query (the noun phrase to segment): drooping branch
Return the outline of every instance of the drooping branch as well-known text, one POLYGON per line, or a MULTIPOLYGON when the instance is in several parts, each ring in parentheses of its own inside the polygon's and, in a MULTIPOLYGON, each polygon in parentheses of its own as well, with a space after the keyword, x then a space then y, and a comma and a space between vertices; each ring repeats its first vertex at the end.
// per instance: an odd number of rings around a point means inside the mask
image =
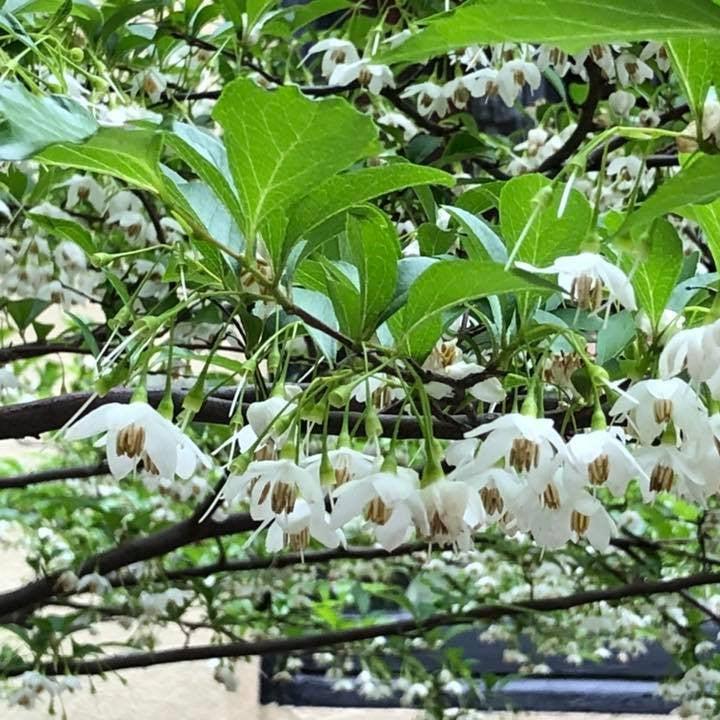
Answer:
MULTIPOLYGON (((388 622, 296 637, 261 640, 253 642, 235 642, 219 645, 201 645, 156 651, 122 654, 91 660, 77 660, 67 657, 40 666, 40 671, 47 675, 69 674, 78 675, 92 675, 117 670, 215 658, 231 658, 315 650, 371 639, 377 637, 401 636, 437 628, 469 624, 482 620, 491 620, 533 612, 544 613, 570 609, 601 602, 611 602, 625 599, 680 592, 691 588, 720 582, 720 573, 704 572, 669 580, 640 581, 618 585, 611 588, 585 591, 569 595, 523 601, 513 604, 484 605, 463 614, 437 614, 424 619, 406 618, 388 622)), ((3 673, 10 678, 37 667, 28 664, 9 668, 3 673)))
MULTIPOLYGON (((91 393, 78 392, 30 402, 0 407, 0 439, 16 439, 40 434, 62 428, 92 397, 91 393)), ((226 425, 230 420, 231 399, 234 389, 216 393, 206 399, 195 418, 196 422, 226 425)), ((391 434, 399 423, 398 437, 403 439, 422 438, 420 423, 412 416, 404 416, 399 419, 395 414, 382 414, 380 420, 386 433, 391 434)), ((434 423, 435 436, 440 439, 462 439, 464 432, 473 427, 466 416, 453 416, 453 422, 438 421, 434 423)), ((112 391, 102 398, 97 397, 87 406, 87 411, 108 403, 129 403, 132 396, 132 389, 121 388, 112 391)), ((343 411, 332 411, 329 417, 328 429, 331 434, 338 434, 342 427, 343 411)), ((163 397, 163 391, 150 391, 147 400, 156 407, 163 397)), ((177 391, 172 394, 176 412, 180 411, 185 392, 177 391)), ((352 412, 349 418, 352 425, 362 419, 362 412, 352 412)), ((244 406, 253 400, 255 394, 247 390, 244 397, 244 406)), ((480 422, 487 422, 495 418, 496 414, 488 414, 480 417, 480 422)))

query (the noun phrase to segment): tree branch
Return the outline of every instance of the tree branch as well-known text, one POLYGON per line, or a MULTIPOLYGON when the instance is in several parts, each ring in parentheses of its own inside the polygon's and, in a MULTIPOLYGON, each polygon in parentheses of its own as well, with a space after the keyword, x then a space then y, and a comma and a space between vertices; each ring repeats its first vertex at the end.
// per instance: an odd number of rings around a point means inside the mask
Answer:
POLYGON ((479 620, 491 620, 533 612, 553 612, 601 602, 610 602, 631 598, 678 592, 691 588, 720 582, 720 573, 703 572, 670 580, 641 581, 624 584, 609 588, 579 592, 571 595, 523 601, 512 605, 485 605, 464 614, 437 614, 424 619, 406 618, 394 621, 303 636, 245 642, 235 642, 219 645, 204 645, 116 655, 92 660, 77 660, 67 657, 39 666, 25 664, 6 669, 4 676, 13 677, 35 668, 46 675, 70 674, 75 675, 93 675, 110 671, 187 661, 217 658, 230 658, 314 650, 366 640, 381 636, 401 636, 442 627, 470 624, 479 620))

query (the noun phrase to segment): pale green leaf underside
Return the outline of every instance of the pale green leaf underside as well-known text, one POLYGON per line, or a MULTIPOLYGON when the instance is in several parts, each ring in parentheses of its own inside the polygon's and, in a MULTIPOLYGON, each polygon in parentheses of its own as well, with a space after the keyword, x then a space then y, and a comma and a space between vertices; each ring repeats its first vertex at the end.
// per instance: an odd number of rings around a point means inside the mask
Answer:
POLYGON ((444 53, 451 49, 476 44, 488 44, 504 42, 532 42, 554 44, 573 51, 597 43, 706 36, 720 36, 720 8, 710 0, 486 0, 463 5, 452 13, 437 16, 422 30, 395 49, 384 54, 380 60, 384 62, 416 61, 444 53))
POLYGON ((27 158, 53 143, 80 142, 95 133, 98 126, 92 115, 74 100, 66 97, 54 96, 40 97, 32 94, 18 83, 2 82, 0 86, 0 160, 18 161, 27 158))

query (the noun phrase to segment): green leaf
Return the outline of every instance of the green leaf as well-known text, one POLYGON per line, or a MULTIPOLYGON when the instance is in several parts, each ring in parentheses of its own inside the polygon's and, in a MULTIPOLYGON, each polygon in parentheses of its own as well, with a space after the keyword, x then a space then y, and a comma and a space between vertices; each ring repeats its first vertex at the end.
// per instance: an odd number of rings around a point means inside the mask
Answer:
MULTIPOLYGON (((338 321, 334 311, 332 301, 322 292, 304 288, 293 288, 293 304, 308 313, 336 331, 339 329, 338 321)), ((306 326, 309 334, 322 352, 329 360, 334 361, 338 350, 338 342, 322 331, 310 326, 306 326)))
POLYGON ((470 259, 485 260, 489 259, 497 263, 505 264, 508 259, 507 249, 495 232, 481 219, 463 209, 451 206, 443 206, 446 211, 457 220, 465 231, 470 242, 465 246, 470 259))
POLYGON ((295 201, 311 192, 318 184, 372 152, 376 145, 376 130, 371 118, 358 112, 343 99, 334 98, 317 101, 304 97, 296 87, 283 87, 268 92, 247 79, 239 79, 227 85, 213 112, 214 118, 222 125, 231 171, 238 189, 244 220, 245 235, 253 240, 263 221, 275 211, 288 209, 295 201))
POLYGON ((213 191, 218 198, 222 201, 238 224, 242 224, 242 211, 230 171, 225 147, 216 137, 192 125, 181 123, 174 123, 173 132, 166 135, 167 142, 213 191))
POLYGON ((702 228, 709 250, 714 261, 715 268, 720 267, 720 200, 718 200, 702 205, 698 205, 681 209, 680 213, 689 219, 698 223, 702 228))
POLYGON ((622 311, 609 317, 607 321, 598 332, 597 339, 597 362, 602 365, 619 354, 636 335, 636 327, 632 313, 628 311, 622 311))
POLYGON ((367 168, 332 177, 313 189, 291 209, 289 224, 288 244, 292 244, 303 234, 327 219, 348 208, 365 202, 370 199, 392 192, 411 187, 434 184, 450 187, 456 182, 451 175, 437 169, 401 162, 376 167, 367 168))
POLYGON ((163 185, 159 169, 159 159, 162 143, 162 136, 152 131, 136 129, 104 128, 83 144, 59 144, 48 147, 36 157, 39 161, 50 164, 76 168, 112 176, 123 180, 135 187, 159 193, 163 185))
MULTIPOLYGON (((555 189, 550 203, 542 209, 532 223, 515 258, 536 266, 548 265, 558 257, 577 253, 589 229, 592 213, 589 203, 577 190, 571 192, 562 217, 558 218, 558 209, 564 189, 561 185, 555 189)), ((500 196, 500 207, 501 233, 509 250, 513 247, 520 237, 533 212, 534 206, 533 200, 541 190, 552 185, 548 179, 538 174, 530 174, 515 178, 505 183, 500 196)))
POLYGON ((682 242, 672 225, 667 220, 658 220, 647 237, 648 246, 639 261, 632 276, 632 283, 636 294, 639 307, 644 309, 651 321, 653 327, 657 328, 661 316, 666 307, 680 274, 683 262, 683 253, 682 242))
POLYGON ((455 232, 444 230, 431 223, 423 223, 417 229, 417 239, 421 255, 426 256, 442 255, 446 253, 456 240, 457 236, 455 232))
POLYGON ((717 79, 720 68, 720 41, 700 37, 679 39, 668 42, 667 49, 672 62, 674 73, 681 83, 686 97, 696 119, 698 128, 702 127, 703 106, 709 89, 717 79))
POLYGON ((376 329, 378 321, 394 294, 397 277, 397 264, 399 253, 399 245, 394 225, 382 212, 371 206, 348 213, 346 229, 351 261, 358 268, 360 301, 360 324, 362 337, 368 337, 376 329))
POLYGON ((6 302, 5 307, 21 331, 28 327, 50 304, 46 301, 34 298, 25 299, 6 302))
POLYGON ((330 261, 323 258, 319 263, 325 275, 325 291, 331 299, 341 332, 358 339, 362 333, 362 304, 357 279, 357 269, 346 263, 335 261, 330 261))
POLYGON ((78 245, 89 255, 98 251, 94 241, 92 233, 86 228, 74 221, 50 216, 38 213, 28 212, 28 216, 32 218, 35 223, 50 232, 66 240, 72 241, 78 245))
POLYGON ((680 172, 666 181, 634 212, 629 215, 619 230, 619 234, 626 234, 633 228, 648 224, 657 217, 674 211, 686 205, 704 205, 720 197, 720 184, 718 180, 720 169, 720 156, 702 154, 689 164, 682 168, 680 172))
POLYGON ((633 0, 484 0, 463 5, 454 11, 431 18, 427 26, 396 48, 378 56, 378 62, 394 63, 419 61, 460 47, 508 42, 527 42, 552 44, 573 51, 598 43, 701 37, 716 37, 720 35, 720 8, 707 0, 633 0))
POLYGON ((0 159, 15 161, 27 158, 50 145, 61 142, 81 142, 96 132, 98 126, 92 115, 78 103, 67 97, 53 95, 44 97, 33 95, 20 84, 3 81, 0 85, 0 159))
POLYGON ((415 359, 422 360, 432 349, 442 332, 443 324, 441 313, 464 303, 487 296, 536 290, 538 286, 531 280, 512 271, 506 271, 496 263, 459 260, 437 261, 424 271, 410 287, 407 304, 404 309, 402 336, 398 338, 398 345, 404 349, 415 359))

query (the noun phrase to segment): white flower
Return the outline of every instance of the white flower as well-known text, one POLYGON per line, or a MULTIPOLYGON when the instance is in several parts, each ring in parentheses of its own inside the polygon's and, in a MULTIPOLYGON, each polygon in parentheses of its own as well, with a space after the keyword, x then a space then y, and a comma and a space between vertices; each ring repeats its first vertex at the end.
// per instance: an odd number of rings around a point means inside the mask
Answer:
POLYGON ((690 377, 697 382, 706 382, 714 398, 720 400, 720 319, 708 325, 679 331, 667 343, 661 354, 659 361, 659 372, 661 378, 669 378, 677 375, 686 369, 690 377))
POLYGON ((720 459, 713 443, 698 443, 693 445, 683 444, 679 446, 664 442, 656 446, 639 448, 636 453, 637 461, 650 477, 650 491, 654 493, 664 492, 672 492, 693 502, 703 505, 709 495, 717 493, 720 480, 720 459))
POLYGON ((572 68, 573 64, 566 53, 562 50, 554 46, 542 45, 537 50, 536 64, 539 70, 543 72, 551 66, 561 78, 572 68))
POLYGON ((102 214, 105 204, 105 193, 102 187, 93 177, 86 175, 73 175, 67 183, 68 189, 65 206, 67 208, 74 208, 81 202, 87 202, 98 214, 102 214))
POLYGON ((345 86, 357 80, 360 85, 367 88, 373 94, 379 94, 385 86, 394 88, 395 84, 392 71, 387 65, 375 64, 366 59, 362 59, 351 63, 338 65, 333 71, 328 81, 329 85, 345 86))
POLYGON ((590 310, 597 310, 602 302, 603 290, 608 289, 610 301, 616 301, 629 310, 637 310, 634 291, 631 282, 622 270, 596 253, 585 252, 575 255, 558 257, 550 266, 539 268, 526 263, 517 263, 517 266, 531 272, 546 274, 558 273, 558 283, 579 307, 590 310))
POLYGON ((113 403, 105 404, 84 416, 68 428, 65 434, 67 440, 76 440, 86 438, 104 432, 107 459, 112 475, 118 479, 124 478, 140 464, 148 472, 170 479, 176 474, 186 480, 194 474, 199 463, 209 468, 209 459, 185 434, 145 402, 133 402, 129 404, 113 403))
POLYGON ((213 675, 214 679, 219 683, 223 685, 228 692, 236 692, 238 688, 239 684, 237 677, 233 669, 226 665, 218 665, 215 669, 213 675))
POLYGON ((608 165, 607 170, 608 176, 617 178, 615 182, 618 189, 622 191, 629 191, 635 186, 640 175, 640 180, 639 184, 643 192, 648 192, 652 187, 655 176, 655 168, 645 169, 642 159, 634 155, 619 156, 612 159, 608 165))
POLYGON ((678 377, 667 380, 654 379, 641 381, 635 384, 618 399, 610 410, 611 415, 626 418, 633 431, 643 444, 649 445, 663 432, 669 421, 673 422, 675 428, 691 438, 701 438, 707 427, 707 411, 698 397, 689 385, 678 377))
POLYGON ((490 61, 485 52, 484 49, 477 45, 474 45, 466 47, 459 59, 460 64, 468 68, 472 68, 478 66, 485 66, 489 65, 490 61))
POLYGON ((492 68, 483 68, 463 77, 463 81, 465 86, 470 92, 473 97, 491 97, 497 95, 499 91, 498 82, 498 71, 492 68))
POLYGON ((19 382, 10 368, 4 367, 0 367, 0 392, 10 389, 17 389, 19 386, 19 382))
POLYGON ((661 43, 653 42, 648 42, 640 53, 640 60, 646 60, 654 56, 658 66, 658 67, 662 72, 666 72, 671 68, 671 63, 666 48, 661 43))
POLYGON ((222 497, 230 502, 249 490, 250 496, 250 514, 253 519, 261 521, 271 520, 277 515, 292 511, 297 498, 301 497, 312 503, 323 503, 323 494, 319 479, 289 459, 252 461, 242 474, 229 476, 221 491, 222 497))
POLYGON ((487 436, 480 448, 476 458, 478 468, 490 468, 501 458, 505 458, 507 465, 513 467, 518 471, 529 471, 542 465, 554 458, 556 454, 564 453, 565 443, 555 429, 551 419, 530 417, 519 413, 509 413, 466 433, 465 437, 487 436))
POLYGON ((293 508, 290 512, 278 515, 268 529, 266 537, 266 551, 271 552, 281 551, 286 544, 294 550, 303 551, 307 546, 311 537, 327 547, 337 547, 343 539, 341 531, 332 529, 329 524, 323 503, 310 503, 302 498, 298 498, 293 508))
MULTIPOLYGON (((485 368, 479 364, 464 361, 461 349, 457 347, 457 339, 449 341, 439 341, 423 364, 423 369, 431 371, 436 374, 445 376, 452 380, 460 380, 472 375, 478 375, 484 372, 485 368)), ((492 403, 500 402, 505 398, 506 394, 498 378, 490 377, 473 384, 467 388, 467 392, 475 398, 483 402, 492 403)), ((435 399, 441 399, 454 394, 452 384, 439 381, 430 381, 425 386, 427 393, 435 399)))
POLYGON ((142 106, 135 104, 126 105, 109 108, 105 104, 101 104, 96 108, 98 115, 97 119, 99 124, 106 127, 120 127, 134 121, 148 121, 157 124, 162 123, 163 117, 160 113, 156 113, 142 106))
POLYGON ((623 495, 631 479, 637 478, 643 491, 643 496, 647 497, 649 489, 649 478, 626 447, 624 433, 621 428, 611 427, 604 430, 598 430, 573 436, 567 445, 567 456, 565 462, 565 471, 573 473, 584 483, 589 483, 594 486, 605 486, 615 495, 623 495))
POLYGON ((497 81, 498 93, 508 107, 512 107, 524 85, 528 84, 533 91, 537 90, 540 86, 542 77, 536 65, 522 60, 516 59, 505 63, 499 71, 497 77, 497 81))
POLYGON ((377 122, 381 125, 403 129, 403 138, 407 143, 420 132, 417 125, 410 119, 402 113, 390 111, 377 118, 377 122))
POLYGON ((321 72, 324 78, 330 78, 338 65, 347 64, 358 62, 360 58, 354 45, 350 42, 345 40, 333 38, 329 38, 320 41, 314 44, 308 51, 304 60, 314 54, 324 52, 321 63, 321 72))
POLYGON ((353 518, 364 514, 365 518, 374 525, 375 535, 380 545, 390 552, 404 541, 410 527, 414 524, 420 534, 426 537, 429 533, 428 522, 420 492, 417 473, 407 468, 399 468, 395 471, 381 471, 339 486, 332 494, 337 499, 331 515, 331 527, 340 528, 353 518))
POLYGON ((77 273, 85 271, 87 267, 86 255, 82 248, 74 242, 65 240, 58 244, 53 254, 56 265, 63 270, 69 273, 77 273))
POLYGON ((618 79, 622 85, 627 86, 633 84, 639 84, 646 80, 651 80, 654 76, 652 69, 640 59, 628 52, 623 52, 616 60, 616 66, 618 79))
POLYGON ((674 335, 681 330, 685 323, 685 319, 681 314, 669 309, 664 309, 658 321, 656 330, 653 327, 650 318, 644 310, 639 311, 635 316, 636 325, 649 339, 657 344, 661 347, 664 347, 674 335))
POLYGON ((443 86, 439 86, 431 82, 424 82, 419 84, 411 85, 403 92, 401 97, 405 98, 417 96, 417 109, 420 115, 427 116, 433 114, 443 117, 447 114, 449 106, 448 101, 448 96, 443 86))
POLYGON ((627 116, 635 105, 636 101, 635 95, 625 90, 617 90, 609 95, 608 101, 611 108, 618 116, 623 117, 627 116))
POLYGON ((151 68, 143 72, 136 74, 132 83, 132 90, 135 95, 141 90, 148 96, 151 102, 156 103, 160 100, 167 87, 167 78, 156 69, 151 68))
POLYGON ((464 482, 445 479, 435 481, 421 490, 421 495, 425 508, 430 530, 429 539, 440 544, 451 544, 463 550, 469 550, 473 547, 472 536, 473 532, 485 519, 485 514, 478 494, 464 482))
POLYGON ((513 469, 508 470, 496 467, 485 468, 480 462, 473 460, 461 465, 449 475, 449 479, 464 482, 478 493, 484 509, 489 517, 496 518, 503 515, 507 506, 512 506, 526 485, 513 469))
MULTIPOLYGON (((340 447, 327 453, 330 464, 334 471, 336 485, 342 485, 350 481, 365 477, 377 469, 378 463, 378 458, 362 453, 351 448, 340 447)), ((302 464, 305 469, 320 480, 320 474, 322 459, 322 454, 317 454, 306 459, 302 464)))
POLYGON ((97 573, 91 573, 80 578, 75 589, 77 593, 88 592, 98 595, 102 595, 110 591, 112 587, 109 581, 103 576, 97 573))

